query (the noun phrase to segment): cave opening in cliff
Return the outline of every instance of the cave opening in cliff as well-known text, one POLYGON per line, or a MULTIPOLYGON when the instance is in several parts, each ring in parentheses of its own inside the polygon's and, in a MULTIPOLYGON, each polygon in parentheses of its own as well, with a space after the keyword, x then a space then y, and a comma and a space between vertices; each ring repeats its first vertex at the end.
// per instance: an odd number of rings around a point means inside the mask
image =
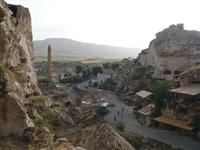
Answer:
POLYGON ((17 6, 15 5, 8 5, 8 8, 12 11, 12 15, 13 17, 17 17, 17 6))
POLYGON ((171 75, 172 72, 169 70, 165 70, 164 73, 166 75, 171 75))

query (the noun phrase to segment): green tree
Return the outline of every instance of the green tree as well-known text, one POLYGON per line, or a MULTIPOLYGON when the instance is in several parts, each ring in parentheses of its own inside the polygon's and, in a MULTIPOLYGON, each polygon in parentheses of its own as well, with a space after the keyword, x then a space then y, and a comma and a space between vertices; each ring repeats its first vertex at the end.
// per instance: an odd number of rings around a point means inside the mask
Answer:
POLYGON ((155 108, 153 114, 154 117, 160 116, 162 113, 162 109, 164 109, 165 108, 167 103, 169 100, 169 92, 168 92, 171 87, 171 83, 167 81, 161 81, 157 82, 153 89, 154 95, 154 100, 155 108))
POLYGON ((114 70, 118 68, 119 67, 119 63, 115 63, 117 62, 111 64, 112 71, 113 70, 114 70))
POLYGON ((106 69, 110 68, 110 63, 107 62, 103 64, 104 69, 106 69))
POLYGON ((122 132, 124 132, 125 126, 125 124, 121 122, 118 122, 115 126, 116 129, 122 132))
POLYGON ((84 80, 85 79, 89 78, 89 77, 91 74, 91 72, 89 68, 88 67, 86 68, 82 71, 83 75, 84 80))
POLYGON ((78 65, 75 67, 75 71, 78 75, 79 77, 79 73, 83 70, 83 67, 80 65, 78 65))
POLYGON ((98 73, 102 73, 103 71, 102 72, 102 67, 100 66, 94 66, 93 68, 92 66, 92 71, 93 75, 97 76, 98 73))
POLYGON ((196 128, 197 132, 198 131, 200 130, 200 115, 197 115, 193 116, 192 120, 189 124, 189 126, 196 128))
POLYGON ((96 113, 99 117, 105 117, 109 112, 109 110, 105 107, 101 106, 97 108, 96 113))
POLYGON ((115 90, 116 85, 115 81, 111 78, 106 79, 105 82, 99 87, 102 89, 113 91, 115 90))

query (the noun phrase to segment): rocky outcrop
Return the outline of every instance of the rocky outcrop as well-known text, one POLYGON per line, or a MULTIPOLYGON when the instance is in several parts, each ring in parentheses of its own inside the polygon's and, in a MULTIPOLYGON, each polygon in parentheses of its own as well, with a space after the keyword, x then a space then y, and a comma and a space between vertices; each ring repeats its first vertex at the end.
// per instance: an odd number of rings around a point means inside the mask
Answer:
POLYGON ((49 149, 52 150, 86 150, 86 149, 79 147, 74 147, 71 145, 72 144, 68 142, 67 139, 63 138, 59 138, 61 139, 57 139, 54 143, 49 149))
POLYGON ((150 43, 149 48, 146 49, 141 52, 138 57, 138 60, 142 66, 154 68, 154 77, 159 78, 171 80, 175 78, 177 75, 186 70, 190 67, 196 64, 200 64, 200 32, 196 31, 192 31, 184 30, 184 28, 183 24, 179 24, 177 25, 172 25, 168 28, 156 34, 156 39, 152 40, 150 43))
POLYGON ((32 121, 28 115, 26 108, 24 104, 26 99, 32 95, 37 95, 41 93, 37 86, 37 80, 36 75, 32 66, 33 50, 32 38, 31 19, 28 9, 21 6, 8 5, 2 0, 0 2, 0 136, 7 136, 12 135, 17 136, 21 136, 23 132, 26 128, 34 126, 32 121))
POLYGON ((112 127, 107 124, 102 123, 96 125, 90 126, 84 129, 78 129, 74 131, 62 132, 62 134, 56 136, 61 137, 66 137, 72 144, 76 146, 80 146, 87 149, 88 150, 135 150, 126 140, 115 131, 112 127))
POLYGON ((84 135, 85 135, 84 138, 82 138, 81 146, 86 148, 89 150, 126 150, 134 150, 134 148, 122 137, 113 130, 109 125, 105 124, 100 124, 102 125, 97 126, 94 128, 89 128, 84 131, 85 132, 84 135))

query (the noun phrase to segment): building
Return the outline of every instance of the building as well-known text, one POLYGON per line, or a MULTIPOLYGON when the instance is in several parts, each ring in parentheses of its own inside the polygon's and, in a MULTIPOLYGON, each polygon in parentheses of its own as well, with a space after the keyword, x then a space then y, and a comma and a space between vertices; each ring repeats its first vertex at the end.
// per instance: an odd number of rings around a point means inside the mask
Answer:
POLYGON ((150 104, 137 111, 136 116, 138 122, 144 125, 149 126, 152 124, 152 119, 151 115, 153 112, 155 106, 153 105, 155 104, 150 104))
POLYGON ((48 79, 51 80, 52 80, 52 68, 51 55, 51 47, 52 46, 48 45, 48 79))
POLYGON ((97 81, 99 84, 104 83, 107 79, 111 78, 111 75, 104 74, 102 73, 98 73, 97 76, 97 81))
POLYGON ((136 93, 136 102, 141 108, 146 106, 151 103, 153 94, 151 94, 153 93, 148 91, 142 90, 136 93))
POLYGON ((195 133, 194 132, 195 128, 190 126, 189 125, 192 120, 194 116, 200 115, 200 66, 195 66, 184 72, 179 75, 179 78, 180 86, 181 87, 170 90, 172 98, 172 103, 168 104, 167 108, 163 111, 162 116, 155 118, 154 120, 160 124, 160 126, 169 128, 171 129, 180 131, 190 135, 194 135, 195 133))

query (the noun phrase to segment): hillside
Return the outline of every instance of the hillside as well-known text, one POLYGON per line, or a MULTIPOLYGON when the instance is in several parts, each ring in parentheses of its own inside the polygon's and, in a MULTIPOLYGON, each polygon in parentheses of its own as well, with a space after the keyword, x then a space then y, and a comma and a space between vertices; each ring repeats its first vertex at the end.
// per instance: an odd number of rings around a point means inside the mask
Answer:
POLYGON ((189 68, 195 65, 200 64, 200 31, 189 30, 185 30, 183 24, 178 24, 176 25, 172 25, 160 32, 156 34, 156 39, 154 39, 150 42, 149 47, 141 52, 138 57, 138 60, 142 66, 147 67, 154 69, 154 77, 159 78, 165 79, 172 80, 179 74, 185 71, 189 68))
POLYGON ((60 38, 52 38, 50 39, 34 41, 34 45, 35 55, 39 56, 43 56, 46 55, 47 49, 48 44, 51 44, 52 48, 52 51, 53 55, 62 56, 68 56, 95 57, 115 58, 134 57, 136 57, 138 53, 141 50, 138 48, 126 48, 109 46, 93 44, 89 43, 85 43, 72 40, 68 39, 60 38))

